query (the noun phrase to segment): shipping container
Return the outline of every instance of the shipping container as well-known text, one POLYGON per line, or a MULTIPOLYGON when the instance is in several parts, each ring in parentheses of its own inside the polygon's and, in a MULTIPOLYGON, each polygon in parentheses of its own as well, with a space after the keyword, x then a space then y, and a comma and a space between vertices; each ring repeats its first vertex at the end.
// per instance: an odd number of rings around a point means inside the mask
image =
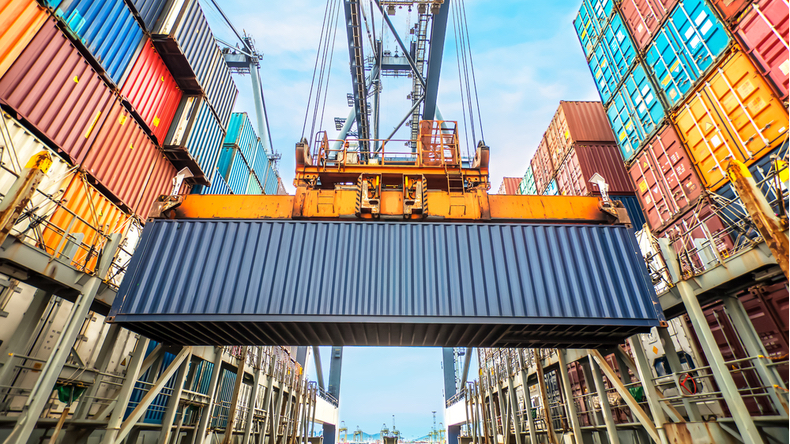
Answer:
POLYGON ((49 153, 52 160, 52 164, 32 195, 31 200, 26 208, 35 217, 21 216, 13 227, 12 234, 20 235, 29 243, 37 246, 40 242, 40 229, 36 229, 34 221, 48 219, 57 207, 56 201, 61 198, 76 169, 65 161, 28 130, 22 123, 3 112, 0 117, 4 118, 3 133, 9 135, 11 144, 7 144, 5 137, 0 137, 0 159, 2 163, 2 172, 0 172, 0 196, 5 196, 21 173, 29 159, 40 152, 44 151, 49 153))
POLYGON ((607 109, 607 114, 625 162, 630 161, 640 149, 641 145, 658 127, 664 118, 664 109, 655 92, 654 88, 641 64, 638 64, 625 80, 607 109))
MULTIPOLYGON (((154 202, 162 195, 170 195, 174 189, 174 179, 177 175, 178 171, 169 160, 161 152, 157 152, 152 162, 151 169, 144 191, 134 212, 143 220, 147 218, 154 202)), ((191 188, 191 184, 184 182, 178 192, 178 194, 189 194, 191 188)))
POLYGON ((697 174, 693 164, 673 126, 667 125, 645 145, 646 147, 638 156, 629 170, 630 175, 636 186, 638 196, 647 216, 647 222, 654 232, 661 231, 678 216, 688 210, 702 194, 704 187, 697 174))
POLYGON ((36 36, 0 80, 0 100, 11 108, 70 157, 73 163, 78 164, 83 160, 105 118, 111 102, 112 93, 102 79, 58 27, 54 19, 49 18, 36 36))
POLYGON ((545 195, 559 195, 559 191, 556 179, 552 179, 549 183, 546 188, 543 192, 542 194, 545 195))
POLYGON ((614 0, 583 0, 583 3, 586 4, 590 13, 589 19, 597 30, 603 30, 606 26, 614 14, 615 9, 614 6, 614 0))
POLYGON ((526 172, 520 184, 519 188, 520 194, 525 195, 537 195, 537 190, 535 184, 534 177, 531 165, 528 165, 526 172))
POLYGON ((683 106, 677 110, 674 120, 679 134, 695 164, 700 177, 707 188, 716 189, 724 185, 728 180, 726 173, 729 159, 736 159, 750 165, 780 145, 787 137, 788 113, 781 101, 774 95, 768 85, 744 53, 737 51, 711 73, 683 106))
POLYGON ((119 87, 123 82, 125 75, 142 47, 145 37, 142 29, 123 0, 45 0, 48 5, 53 8, 56 16, 65 23, 68 31, 85 46, 93 57, 102 67, 113 84, 119 87))
POLYGON ((198 194, 233 194, 225 180, 216 168, 215 168, 210 179, 211 186, 199 185, 195 185, 191 193, 198 194))
POLYGON ((92 186, 82 174, 75 174, 62 197, 60 203, 43 229, 41 246, 48 254, 63 258, 68 258, 73 266, 88 273, 95 271, 97 259, 110 234, 119 233, 124 234, 129 225, 129 216, 92 186))
POLYGON ((635 63, 637 54, 629 35, 628 31, 620 16, 616 14, 605 28, 601 38, 596 45, 589 63, 593 75, 604 103, 608 103, 619 85, 635 63), (605 87, 601 87, 605 82, 605 87))
POLYGON ((621 202, 628 213, 632 225, 635 230, 640 230, 645 225, 646 221, 643 208, 641 206, 638 198, 632 194, 626 195, 612 195, 609 197, 613 200, 621 202))
POLYGON ((160 16, 152 32, 152 39, 158 51, 181 88, 189 94, 195 94, 206 93, 205 89, 215 68, 214 64, 218 62, 214 37, 198 0, 174 0, 168 3, 168 7, 160 16))
POLYGON ((231 115, 227 128, 227 133, 224 141, 224 145, 234 145, 238 147, 244 156, 250 163, 254 163, 255 158, 259 145, 262 151, 262 146, 259 142, 258 137, 247 113, 236 113, 231 115))
POLYGON ((250 173, 247 189, 245 194, 256 195, 260 195, 264 194, 262 186, 257 176, 254 172, 250 173))
POLYGON ((157 142, 163 144, 183 94, 156 50, 150 40, 146 40, 144 47, 130 71, 121 90, 121 94, 131 105, 145 123, 157 142))
POLYGON ((664 19, 672 9, 678 0, 623 0, 619 6, 620 11, 631 32, 631 35, 637 47, 641 50, 653 39, 656 32, 664 19))
POLYGON ((606 117, 606 113, 600 102, 561 101, 559 106, 545 134, 551 159, 551 168, 553 172, 559 168, 568 152, 575 143, 614 143, 613 135, 606 117))
POLYGON ((710 0, 720 17, 726 21, 731 21, 753 1, 751 0, 710 0))
POLYGON ((220 173, 226 181, 233 194, 245 194, 249 183, 249 179, 251 170, 241 151, 232 145, 223 147, 218 160, 217 167, 220 173))
POLYGON ((238 92, 237 86, 232 78, 230 70, 219 47, 215 45, 213 50, 215 54, 216 61, 212 63, 213 67, 213 71, 204 88, 206 96, 215 114, 223 127, 227 127, 228 123, 238 92))
POLYGON ((161 154, 153 142, 117 98, 110 107, 106 119, 98 131, 95 140, 81 166, 117 199, 132 212, 137 208, 156 158, 161 157, 161 154))
POLYGON ((515 195, 519 194, 518 189, 521 179, 517 177, 504 177, 502 183, 499 188, 497 194, 511 195, 515 195))
POLYGON ((156 23, 164 9, 167 3, 167 0, 126 0, 132 10, 142 22, 146 31, 152 32, 156 23))
POLYGON ((213 170, 216 165, 225 135, 224 130, 214 115, 207 101, 195 96, 184 96, 166 138, 164 149, 166 155, 173 163, 178 170, 188 167, 194 176, 193 181, 199 184, 208 185, 208 173, 213 170))
POLYGON ((632 230, 622 226, 579 225, 411 223, 396 222, 157 220, 147 222, 142 239, 108 319, 124 327, 169 344, 385 345, 462 346, 569 346, 585 348, 593 344, 622 342, 626 337, 659 325, 658 303, 632 230), (366 273, 338 273, 336 265, 370 253, 371 244, 386 255, 374 256, 366 273), (306 270, 334 280, 296 278, 306 270), (523 285, 517 276, 532 276, 531 285, 523 285))
POLYGON ((744 49, 748 53, 759 70, 774 88, 779 98, 786 101, 788 97, 788 75, 790 71, 788 56, 788 49, 790 38, 788 27, 788 4, 781 0, 761 0, 752 4, 749 10, 736 26, 735 32, 744 49))
POLYGON ((677 254, 681 269, 684 276, 694 275, 719 265, 718 257, 727 258, 731 252, 734 244, 730 234, 730 228, 715 209, 711 200, 703 196, 693 207, 665 229, 660 232, 656 233, 656 237, 669 239, 677 254))
POLYGON ((654 80, 661 90, 670 106, 679 103, 702 75, 718 60, 730 43, 730 39, 723 23, 717 18, 703 0, 686 0, 680 2, 672 13, 671 17, 659 31, 655 39, 651 42, 645 55, 645 61, 654 80))
POLYGON ((615 144, 603 145, 589 145, 581 144, 573 146, 564 162, 560 167, 557 174, 557 186, 561 195, 578 196, 584 196, 601 193, 597 185, 590 183, 590 179, 596 174, 601 175, 609 186, 609 194, 622 194, 633 193, 633 186, 623 166, 623 161, 618 148, 615 144))
POLYGON ((545 134, 544 134, 536 151, 531 162, 533 172, 538 193, 542 193, 545 189, 554 174, 554 170, 552 166, 548 146, 548 142, 545 134))
POLYGON ((577 33, 580 43, 587 58, 591 56, 594 50, 594 45, 598 40, 602 32, 602 29, 597 28, 593 19, 592 20, 593 13, 587 2, 582 2, 582 3, 575 19, 573 23, 577 33))
POLYGON ((2 26, 0 30, 0 78, 5 73, 34 37, 47 20, 47 12, 33 0, 0 0, 0 22, 2 26))

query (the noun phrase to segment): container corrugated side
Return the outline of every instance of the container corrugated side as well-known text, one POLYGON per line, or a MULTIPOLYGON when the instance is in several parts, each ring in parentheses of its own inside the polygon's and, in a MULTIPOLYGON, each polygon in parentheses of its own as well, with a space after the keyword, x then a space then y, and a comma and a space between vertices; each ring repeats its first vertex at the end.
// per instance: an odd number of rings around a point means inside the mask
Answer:
POLYGON ((559 195, 559 190, 556 179, 552 179, 548 184, 544 191, 541 193, 544 195, 551 195, 549 196, 559 195))
POLYGON ((215 60, 209 79, 204 87, 205 93, 212 108, 223 127, 227 126, 238 93, 238 89, 232 77, 229 66, 224 61, 224 56, 217 45, 214 45, 215 60))
POLYGON ((619 4, 619 9, 625 21, 638 48, 643 49, 653 38, 661 23, 677 2, 677 0, 624 0, 619 4))
POLYGON ((260 195, 264 194, 263 189, 259 180, 257 176, 254 172, 251 172, 248 183, 247 189, 245 194, 256 195, 260 195))
POLYGON ((96 138, 83 162, 82 166, 91 176, 95 178, 129 209, 133 211, 137 208, 153 164, 156 158, 161 155, 153 142, 134 118, 118 100, 114 100, 103 125, 99 128, 96 138))
POLYGON ((90 273, 95 269, 98 253, 106 242, 106 236, 115 233, 124 233, 128 226, 129 216, 92 186, 82 174, 75 174, 67 188, 59 205, 50 218, 42 234, 42 246, 50 254, 70 257, 72 266, 90 273))
POLYGON ((240 151, 233 147, 225 147, 222 151, 218 165, 219 172, 223 172, 223 166, 226 172, 223 176, 226 180, 231 190, 235 194, 245 194, 249 183, 249 179, 251 170, 240 151), (223 160, 227 161, 227 166, 223 165, 223 160))
POLYGON ((152 39, 160 54, 182 89, 190 93, 205 93, 204 89, 210 79, 214 66, 217 46, 210 28, 198 0, 178 0, 169 4, 168 8, 162 13, 152 34, 152 39))
POLYGON ((786 109, 745 54, 738 50, 712 72, 676 113, 674 121, 679 134, 695 164, 705 187, 715 190, 729 181, 726 172, 728 160, 734 158, 749 166, 780 145, 787 138, 788 114, 786 109))
POLYGON ((111 101, 112 93, 102 79, 60 30, 54 19, 50 18, 12 66, 0 80, 0 101, 8 105, 70 157, 73 163, 80 163, 86 154, 106 116, 111 101))
POLYGON ((270 161, 268 164, 266 178, 264 184, 264 193, 268 195, 286 194, 288 193, 281 193, 281 188, 282 182, 274 162, 270 161))
POLYGON ((127 0, 132 10, 142 21, 146 31, 151 32, 164 9, 167 3, 167 0, 127 0))
POLYGON ((255 131, 247 113, 232 113, 227 126, 227 133, 223 143, 225 145, 236 145, 241 151, 246 159, 250 162, 254 162, 257 149, 259 145, 258 137, 255 131))
POLYGON ((725 26, 702 0, 686 0, 680 2, 655 38, 650 44, 645 55, 645 65, 670 106, 674 105, 682 101, 698 80, 719 58, 731 42, 725 26))
MULTIPOLYGON (((173 189, 173 180, 178 172, 172 164, 161 152, 157 151, 151 162, 151 169, 145 187, 135 210, 135 212, 143 221, 147 218, 154 202, 162 195, 169 195, 173 189)), ((190 184, 184 183, 179 191, 182 194, 188 194, 190 190, 190 184)))
POLYGON ((534 177, 531 165, 528 165, 525 173, 519 186, 520 194, 525 195, 536 195, 537 191, 535 185, 534 177))
POLYGON ((629 174, 636 185, 637 193, 647 216, 647 222, 653 231, 660 231, 686 211, 696 202, 703 192, 704 188, 695 170, 694 166, 673 126, 669 124, 646 144, 646 148, 639 154, 629 170, 629 174))
POLYGON ((207 101, 195 96, 184 96, 172 124, 165 141, 164 152, 178 170, 185 167, 189 168, 195 177, 191 180, 199 184, 209 185, 210 172, 215 168, 225 135, 224 130, 218 122, 207 101))
POLYGON ((148 39, 128 75, 121 89, 121 94, 132 106, 146 124, 158 143, 162 144, 169 129, 183 94, 151 42, 148 39))
POLYGON ((625 80, 607 109, 607 115, 624 159, 627 162, 634 157, 647 137, 656 130, 664 118, 664 109, 643 67, 639 63, 625 80))
POLYGON ((604 103, 608 103, 619 85, 625 77, 636 61, 637 52, 630 38, 627 28, 618 14, 613 17, 603 30, 602 38, 596 44, 589 64, 604 103), (603 81, 607 87, 601 89, 603 81))
POLYGON ((545 133, 532 160, 531 166, 532 166, 535 177, 536 187, 539 194, 545 189, 555 172, 552 164, 548 146, 548 141, 545 133))
POLYGON ((2 171, 0 171, 0 196, 5 196, 21 173, 23 168, 31 157, 43 151, 49 153, 52 160, 52 164, 32 195, 29 206, 32 210, 34 218, 20 217, 17 223, 13 227, 12 234, 28 233, 24 240, 34 245, 38 242, 35 236, 35 230, 31 230, 38 220, 46 220, 56 208, 56 202, 52 199, 60 199, 63 193, 68 186, 76 169, 65 161, 28 130, 22 123, 3 112, 0 116, 6 121, 3 130, 10 136, 11 146, 7 146, 5 137, 0 137, 0 159, 2 163, 2 171))
POLYGON ((206 101, 202 101, 196 120, 185 145, 190 154, 196 161, 201 170, 205 172, 213 169, 216 164, 222 145, 225 135, 223 128, 217 120, 206 101))
POLYGON ((640 230, 645 224, 645 219, 644 212, 637 197, 633 195, 612 195, 609 197, 613 200, 620 201, 626 209, 633 226, 635 230, 640 230))
POLYGON ((728 21, 732 20, 752 2, 752 0, 710 0, 722 18, 728 21))
POLYGON ((523 346, 529 340, 579 345, 612 342, 659 324, 658 303, 632 230, 623 226, 367 222, 171 220, 156 220, 147 222, 141 242, 115 300, 109 320, 156 339, 176 344, 265 344, 406 345, 523 346), (382 254, 373 256, 368 273, 338 272, 336 265, 365 255, 374 244, 382 254), (244 322, 249 329, 217 328, 217 323, 228 326, 244 322), (194 323, 213 322, 213 328, 194 323), (304 271, 309 270, 312 278, 304 279, 304 271))
POLYGON ((0 78, 7 71, 44 24, 47 18, 47 11, 32 0, 0 0, 0 36, 0 78))
POLYGON ((762 0, 751 4, 749 12, 738 22, 735 32, 744 49, 750 56, 763 75, 767 78, 775 89, 779 98, 787 101, 788 95, 788 76, 790 69, 788 58, 788 43, 790 39, 790 31, 788 27, 788 18, 789 14, 787 4, 780 0, 762 0))
POLYGON ((512 195, 518 195, 518 187, 521 181, 521 178, 515 177, 504 177, 502 183, 499 188, 497 194, 512 195))
POLYGON ((211 184, 210 186, 199 185, 195 185, 191 192, 194 194, 224 194, 228 195, 233 194, 225 180, 215 167, 210 180, 211 184))
POLYGON ((585 143, 614 143, 615 139, 608 121, 605 110, 601 103, 596 101, 560 101, 560 107, 562 110, 561 119, 564 119, 564 125, 560 124, 564 137, 568 140, 568 144, 585 143))
POLYGON ((63 1, 50 2, 55 9, 55 15, 63 21, 71 33, 84 44, 96 61, 100 64, 114 84, 120 86, 123 82, 124 76, 141 48, 145 37, 142 29, 123 0, 65 0, 63 1))
POLYGON ((588 59, 594 51, 594 45, 598 40, 601 34, 602 30, 597 28, 592 19, 592 11, 586 2, 582 2, 582 3, 575 19, 573 23, 583 50, 588 59))
POLYGON ((606 181, 609 186, 609 193, 614 194, 633 193, 633 186, 623 166, 623 161, 618 148, 615 144, 599 145, 580 144, 574 145, 557 174, 557 183, 560 195, 583 196, 600 193, 598 186, 589 182, 596 173, 601 175, 606 181))

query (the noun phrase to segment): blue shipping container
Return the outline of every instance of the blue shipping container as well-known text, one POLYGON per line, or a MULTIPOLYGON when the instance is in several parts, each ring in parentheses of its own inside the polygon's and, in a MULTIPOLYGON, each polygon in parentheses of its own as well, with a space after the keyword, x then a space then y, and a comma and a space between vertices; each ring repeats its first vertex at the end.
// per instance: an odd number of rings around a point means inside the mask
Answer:
POLYGON ((204 87, 205 94, 223 128, 227 126, 238 92, 236 85, 231 75, 230 69, 224 61, 224 56, 221 52, 218 46, 214 45, 215 56, 216 61, 212 63, 213 67, 208 80, 204 87))
POLYGON ((560 345, 570 348, 588 348, 594 344, 621 342, 624 338, 658 325, 663 316, 632 230, 620 225, 500 224, 263 220, 155 220, 147 222, 108 319, 134 331, 173 344, 253 345, 325 345, 524 346, 560 345), (350 263, 363 256, 370 258, 363 273, 352 267, 338 268, 337 264, 350 263))
POLYGON ((129 4, 131 8, 140 18, 143 21, 146 31, 153 32, 154 27, 162 12, 167 2, 166 0, 129 0, 129 4))
POLYGON ((145 36, 142 29, 123 0, 51 0, 46 3, 53 8, 57 17, 64 22, 73 36, 81 41, 99 63, 116 86, 121 85, 127 72, 143 45, 145 36))
POLYGON ((543 195, 558 195, 559 193, 558 187, 557 184, 556 179, 553 179, 549 184, 546 189, 545 191, 544 189, 543 195))
MULTIPOLYGON (((157 368, 149 367, 138 380, 130 397, 130 401, 123 418, 126 419, 140 402, 150 388, 150 384, 163 374, 166 369, 175 358, 175 354, 165 352, 161 361, 161 365, 157 368), (155 371, 155 377, 151 372, 155 371)), ((142 422, 148 424, 162 424, 164 413, 166 409, 170 394, 175 386, 175 375, 166 382, 165 387, 153 400, 143 416, 142 422)), ((150 355, 158 343, 150 340, 146 355, 150 355)))
POLYGON ((264 194, 263 189, 257 176, 253 171, 250 175, 246 194, 255 195, 259 195, 264 194))
POLYGON ((673 105, 683 100, 686 94, 703 74, 719 57, 729 45, 730 39, 723 25, 703 0, 687 0, 678 4, 670 18, 659 31, 649 46, 645 56, 646 63, 654 80, 662 91, 668 103, 673 105))
POLYGON ((581 5, 576 18, 574 21, 574 26, 585 55, 589 58, 592 54, 594 50, 594 46, 601 34, 602 30, 596 27, 595 22, 592 18, 592 11, 587 2, 583 2, 581 5))
POLYGON ((625 25, 619 15, 615 15, 603 31, 603 36, 595 47, 593 54, 588 63, 604 104, 608 104, 617 87, 622 81, 636 61, 636 51, 625 25))
POLYGON ((646 219, 638 197, 631 195, 613 195, 609 197, 613 200, 616 200, 622 202, 627 211, 632 223, 633 228, 637 231, 642 229, 646 222, 646 219))
POLYGON ((206 100, 201 102, 196 119, 190 130, 185 146, 190 155, 194 158, 198 166, 205 175, 209 177, 210 172, 216 167, 218 158, 222 147, 222 142, 225 136, 224 130, 214 115, 206 100))
POLYGON ((636 155, 641 145, 653 131, 657 129, 664 116, 664 107, 660 102, 642 66, 638 64, 620 87, 607 109, 607 115, 621 151, 624 161, 628 161, 636 155))
POLYGON ((230 189, 230 188, 225 180, 216 168, 210 177, 210 186, 199 185, 195 185, 192 190, 192 194, 233 194, 230 189))
POLYGON ((244 156, 250 163, 254 163, 254 161, 259 143, 257 135, 247 113, 237 113, 231 114, 227 128, 227 134, 224 141, 224 145, 235 145, 240 149, 244 156))
MULTIPOLYGON (((229 151, 230 153, 230 162, 227 172, 224 176, 231 190, 235 194, 246 194, 248 186, 251 171, 243 156, 240 151, 234 148, 223 148, 223 154, 229 151)), ((223 171, 221 166, 219 166, 219 172, 223 171)))

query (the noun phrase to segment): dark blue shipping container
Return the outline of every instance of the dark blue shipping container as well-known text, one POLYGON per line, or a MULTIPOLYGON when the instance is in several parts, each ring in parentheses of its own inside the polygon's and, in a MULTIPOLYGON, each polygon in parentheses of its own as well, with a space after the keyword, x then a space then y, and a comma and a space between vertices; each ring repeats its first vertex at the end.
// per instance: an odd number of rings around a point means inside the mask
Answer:
POLYGON ((252 345, 337 345, 514 346, 584 348, 620 343, 627 337, 659 324, 660 308, 632 230, 624 226, 375 222, 331 222, 280 220, 149 220, 112 308, 109 320, 139 333, 173 344, 252 345))
POLYGON ((210 186, 200 185, 195 185, 192 190, 192 194, 233 194, 225 180, 216 168, 209 179, 210 183, 210 186))
POLYGON ((131 7, 131 8, 143 22, 146 30, 150 32, 152 31, 167 2, 166 0, 127 0, 131 7))
POLYGON ((646 219, 638 197, 631 195, 613 195, 609 197, 613 200, 616 200, 622 202, 628 213, 632 223, 633 228, 637 231, 642 229, 646 222, 646 219))

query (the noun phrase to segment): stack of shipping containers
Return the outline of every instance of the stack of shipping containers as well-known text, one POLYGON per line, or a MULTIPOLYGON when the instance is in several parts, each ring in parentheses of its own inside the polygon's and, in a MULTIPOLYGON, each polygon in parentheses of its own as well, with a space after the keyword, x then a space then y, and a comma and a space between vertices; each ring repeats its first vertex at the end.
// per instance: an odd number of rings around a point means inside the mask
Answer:
POLYGON ((520 194, 564 195, 583 196, 600 195, 598 187, 590 182, 596 173, 603 177, 609 186, 609 193, 613 199, 621 201, 628 210, 634 227, 640 229, 644 223, 644 214, 634 193, 634 189, 623 164, 623 160, 607 120, 605 112, 600 102, 576 102, 562 101, 543 136, 536 152, 519 186, 520 194))
POLYGON ((522 178, 516 177, 504 177, 502 183, 499 188, 497 194, 510 195, 522 194, 519 188, 521 184, 522 178))
MULTIPOLYGON (((731 158, 745 163, 778 215, 787 207, 787 195, 777 196, 775 183, 762 183, 771 171, 787 181, 788 7, 784 0, 683 0, 646 0, 598 1, 584 0, 574 24, 622 156, 647 218, 647 226, 655 237, 672 239, 685 275, 700 273, 718 264, 717 259, 731 254, 758 235, 744 221, 747 215, 726 173, 731 158)), ((739 297, 751 316, 762 320, 754 324, 771 356, 785 356, 788 352, 787 329, 788 294, 786 283, 767 287, 757 285, 739 297)), ((706 313, 726 359, 739 358, 729 345, 738 338, 728 337, 719 325, 722 307, 720 303, 707 306, 706 313)))
MULTIPOLYGON (((110 234, 120 233, 125 238, 108 281, 118 284, 154 201, 161 195, 189 193, 195 184, 209 186, 221 154, 229 125, 234 129, 231 114, 238 91, 197 0, 40 0, 0 0, 0 135, 0 193, 5 196, 31 156, 46 150, 54 162, 12 233, 54 257, 65 258, 75 267, 89 273, 95 269, 98 255, 110 234), (175 190, 176 176, 186 166, 193 175, 175 190)), ((257 141, 250 154, 250 164, 257 174, 270 174, 258 183, 248 177, 237 192, 277 193, 279 177, 257 141)), ((151 413, 166 406, 166 397, 153 404, 145 420, 161 421, 161 416, 151 413)), ((230 189, 218 187, 217 193, 230 193, 230 189)))

